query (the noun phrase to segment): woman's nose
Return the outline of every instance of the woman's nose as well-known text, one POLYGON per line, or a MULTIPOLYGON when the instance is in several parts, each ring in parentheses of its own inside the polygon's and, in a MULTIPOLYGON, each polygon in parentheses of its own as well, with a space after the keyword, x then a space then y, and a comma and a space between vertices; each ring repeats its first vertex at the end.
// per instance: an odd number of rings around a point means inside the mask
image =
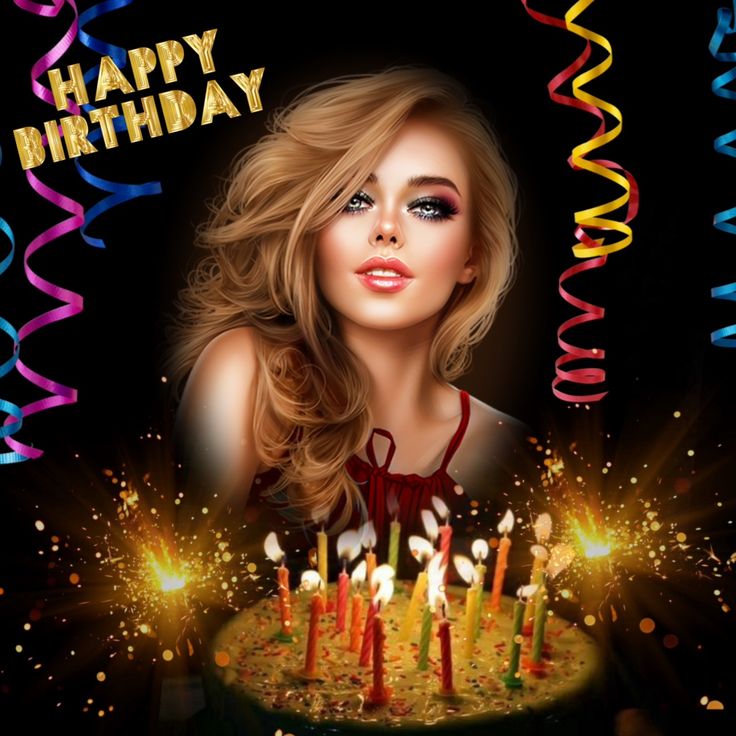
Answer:
POLYGON ((369 238, 372 245, 377 246, 389 245, 395 248, 403 246, 404 242, 403 234, 397 220, 393 217, 385 215, 377 219, 369 238))

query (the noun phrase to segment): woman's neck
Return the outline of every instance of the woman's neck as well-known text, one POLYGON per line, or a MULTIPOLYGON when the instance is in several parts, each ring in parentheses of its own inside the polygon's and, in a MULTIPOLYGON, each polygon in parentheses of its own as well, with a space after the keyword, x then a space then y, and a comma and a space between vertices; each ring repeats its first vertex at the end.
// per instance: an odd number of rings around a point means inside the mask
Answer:
POLYGON ((372 391, 368 399, 373 417, 373 425, 401 434, 410 428, 420 426, 422 422, 435 422, 454 416, 457 411, 457 402, 449 398, 447 385, 436 379, 430 368, 430 348, 436 328, 436 317, 407 329, 385 330, 371 329, 347 320, 341 320, 342 338, 351 351, 365 364, 372 378, 372 391))

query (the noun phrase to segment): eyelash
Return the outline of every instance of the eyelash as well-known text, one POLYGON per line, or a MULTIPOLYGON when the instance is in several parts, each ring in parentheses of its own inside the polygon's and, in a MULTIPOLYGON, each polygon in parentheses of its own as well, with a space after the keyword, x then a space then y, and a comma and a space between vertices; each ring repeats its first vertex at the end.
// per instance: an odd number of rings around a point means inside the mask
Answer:
MULTIPOLYGON (((451 219, 454 215, 458 214, 458 210, 452 202, 438 197, 423 197, 409 204, 408 210, 412 210, 423 205, 430 205, 434 207, 438 214, 434 215, 418 214, 416 216, 423 220, 432 221, 440 221, 451 219)), ((364 211, 363 207, 355 209, 350 208, 350 203, 355 199, 360 199, 361 202, 373 205, 374 201, 366 192, 360 191, 354 195, 345 207, 344 212, 352 215, 364 211)))

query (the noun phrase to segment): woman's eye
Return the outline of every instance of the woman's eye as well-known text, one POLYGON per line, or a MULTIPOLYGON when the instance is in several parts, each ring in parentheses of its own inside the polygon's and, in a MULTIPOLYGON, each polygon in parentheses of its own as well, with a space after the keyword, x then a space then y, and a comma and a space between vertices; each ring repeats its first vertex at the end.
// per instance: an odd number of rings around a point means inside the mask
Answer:
POLYGON ((443 220, 448 219, 453 215, 457 214, 457 209, 451 202, 437 198, 425 198, 415 202, 409 206, 409 210, 415 212, 420 219, 431 220, 443 220))
POLYGON ((350 199, 346 206, 344 211, 350 213, 359 212, 369 208, 373 203, 372 199, 364 192, 358 192, 350 199))

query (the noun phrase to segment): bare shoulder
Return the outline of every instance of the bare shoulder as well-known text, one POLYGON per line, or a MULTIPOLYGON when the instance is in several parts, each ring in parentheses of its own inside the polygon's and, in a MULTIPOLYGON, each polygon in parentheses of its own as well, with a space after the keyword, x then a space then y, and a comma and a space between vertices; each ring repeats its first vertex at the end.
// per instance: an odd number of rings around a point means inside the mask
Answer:
POLYGON ((469 422, 460 446, 449 464, 448 472, 464 489, 470 498, 484 498, 500 490, 498 484, 501 478, 512 476, 528 457, 526 446, 528 436, 532 434, 531 429, 522 421, 471 396, 469 422))
POLYGON ((253 418, 255 406, 255 390, 258 366, 257 353, 257 335, 253 327, 239 327, 228 330, 211 340, 199 356, 188 378, 177 414, 175 432, 178 445, 184 454, 183 459, 205 480, 210 480, 224 486, 247 485, 259 463, 253 447, 253 418))

